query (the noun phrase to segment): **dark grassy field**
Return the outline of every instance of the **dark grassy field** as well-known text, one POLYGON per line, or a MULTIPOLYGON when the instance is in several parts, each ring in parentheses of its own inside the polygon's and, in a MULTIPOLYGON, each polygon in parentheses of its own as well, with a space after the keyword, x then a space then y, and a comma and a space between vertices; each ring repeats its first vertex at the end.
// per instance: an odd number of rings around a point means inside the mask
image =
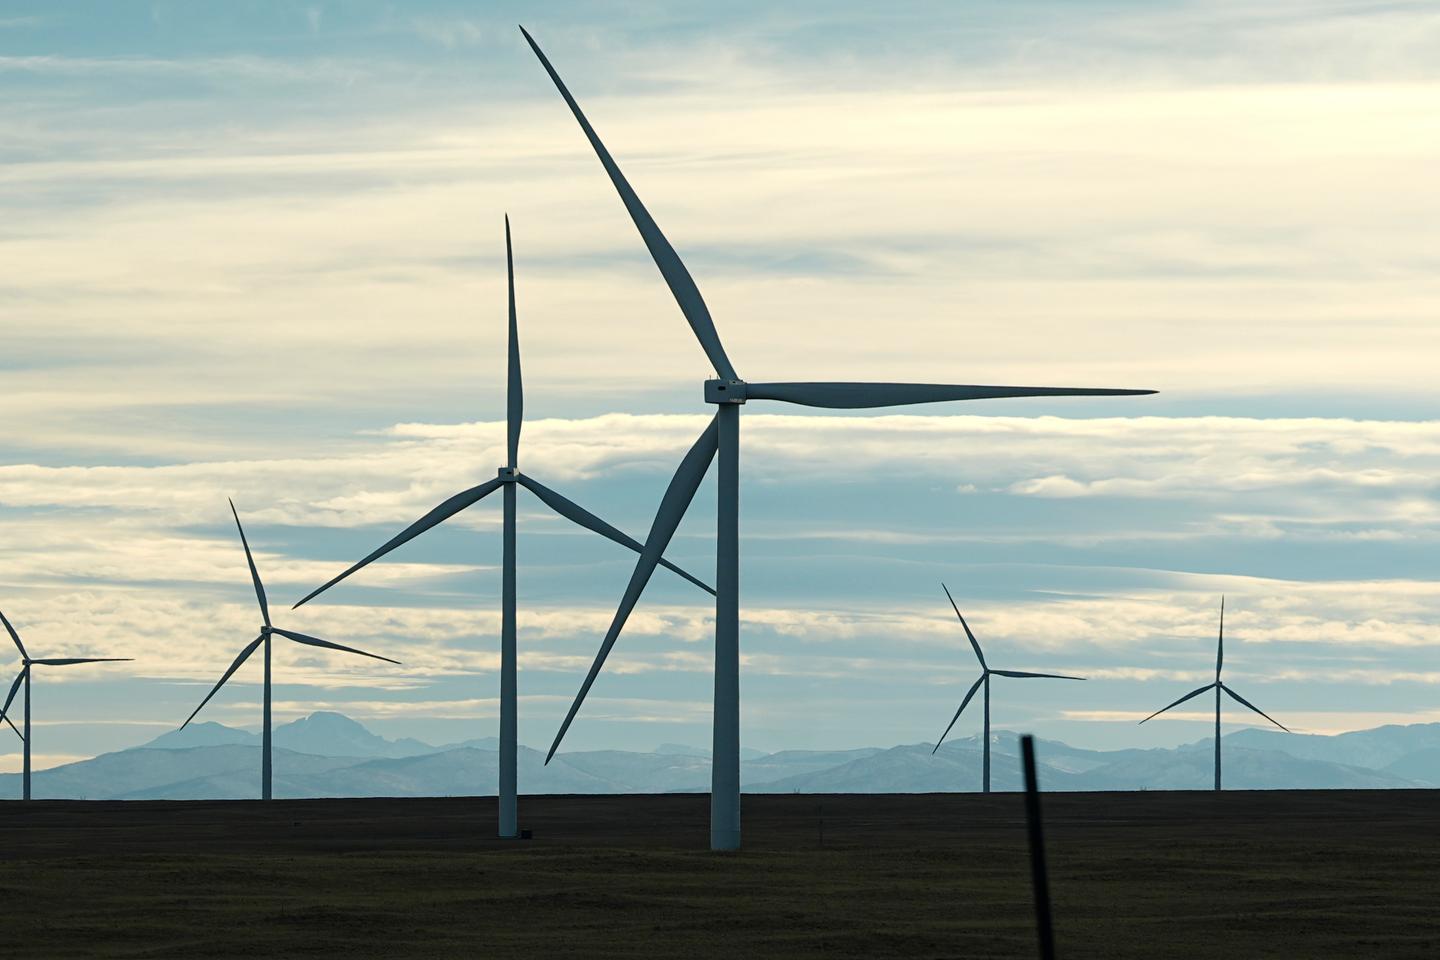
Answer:
MULTIPOLYGON (((522 797, 522 824, 536 831, 531 842, 493 840, 494 799, 151 803, 0 803, 0 896, 5 904, 0 953, 7 957, 761 957, 1033 957, 1035 953, 1021 796, 746 796, 746 850, 734 856, 707 853, 707 796, 522 797)), ((1063 958, 1440 957, 1440 792, 1340 792, 1065 794, 1045 796, 1059 952, 1063 958)))

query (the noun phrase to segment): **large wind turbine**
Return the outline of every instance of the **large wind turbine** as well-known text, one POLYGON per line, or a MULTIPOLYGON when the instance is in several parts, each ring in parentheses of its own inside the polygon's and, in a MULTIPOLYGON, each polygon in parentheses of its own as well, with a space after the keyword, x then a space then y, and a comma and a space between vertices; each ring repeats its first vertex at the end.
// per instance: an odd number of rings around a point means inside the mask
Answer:
POLYGON ((263 800, 272 800, 272 728, 271 639, 273 635, 279 635, 301 644, 352 653, 395 664, 399 661, 314 637, 272 626, 266 593, 232 500, 230 505, 239 531, 263 620, 258 636, 245 647, 196 709, 181 726, 182 731, 254 652, 263 644, 264 650, 261 796, 263 800))
POLYGON ((810 382, 748 383, 740 378, 726 354, 703 298, 681 259, 647 211, 539 46, 522 26, 522 32, 587 137, 718 377, 704 383, 704 401, 716 405, 715 417, 683 459, 664 496, 636 569, 598 654, 549 752, 553 756, 691 501, 712 459, 718 458, 717 555, 711 833, 711 849, 730 850, 740 845, 739 718, 738 472, 740 406, 751 400, 772 400, 824 408, 866 408, 945 401, 1028 396, 1084 396, 1149 394, 1155 391, 1130 390, 888 383, 810 382))
MULTIPOLYGON (((517 760, 518 742, 516 619, 516 483, 525 487, 561 517, 639 553, 642 548, 638 541, 518 469, 518 449, 523 417, 523 400, 509 216, 505 219, 509 313, 507 395, 507 464, 500 467, 496 478, 451 497, 357 563, 294 604, 300 606, 373 561, 503 487, 503 504, 501 673, 498 812, 500 838, 518 838, 517 760)), ((661 564, 713 595, 715 590, 663 558, 661 564)))
POLYGON ((30 658, 17 632, 1 612, 0 619, 22 658, 22 667, 12 685, 0 711, 0 715, 14 730, 14 724, 8 716, 8 711, 22 683, 25 689, 25 705, 23 721, 23 734, 16 730, 23 742, 22 800, 31 800, 31 754, 32 746, 31 723, 31 670, 34 665, 59 666, 103 662, 125 662, 133 658, 30 658))
POLYGON ((1047 678, 1081 680, 1085 678, 1062 675, 1000 670, 989 668, 979 644, 946 586, 942 582, 942 587, 961 623, 982 669, 982 673, 966 694, 954 716, 932 750, 932 755, 937 751, 977 691, 983 686, 984 694, 982 789, 985 794, 991 792, 990 761, 991 742, 990 731, 990 677, 994 675, 1018 679, 1033 678, 1047 678))
POLYGON ((1141 721, 1141 724, 1213 688, 1215 694, 1214 791, 1222 790, 1221 751, 1221 695, 1222 691, 1237 702, 1258 714, 1286 732, 1290 731, 1223 683, 1221 679, 1221 672, 1223 665, 1223 641, 1224 599, 1222 596, 1219 633, 1217 645, 1216 677, 1215 681, 1189 693, 1141 721))

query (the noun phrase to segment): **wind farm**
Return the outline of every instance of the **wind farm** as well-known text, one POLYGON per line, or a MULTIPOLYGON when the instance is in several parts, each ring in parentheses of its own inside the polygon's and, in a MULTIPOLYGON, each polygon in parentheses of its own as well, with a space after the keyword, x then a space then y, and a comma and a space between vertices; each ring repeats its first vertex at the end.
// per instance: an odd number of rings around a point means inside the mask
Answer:
POLYGON ((1433 958, 1440 925, 1429 906, 1440 782, 1440 576, 1434 307, 1440 287, 1423 256, 1440 209, 1433 183, 1440 33, 1429 10, 1352 3, 1266 12, 1165 2, 1140 9, 1015 5, 552 6, 515 15, 496 6, 257 3, 239 9, 125 1, 70 10, 22 0, 0 17, 6 140, 0 294, 0 620, 19 658, 0 694, 0 882, 9 952, 20 957, 1157 957, 1433 958))

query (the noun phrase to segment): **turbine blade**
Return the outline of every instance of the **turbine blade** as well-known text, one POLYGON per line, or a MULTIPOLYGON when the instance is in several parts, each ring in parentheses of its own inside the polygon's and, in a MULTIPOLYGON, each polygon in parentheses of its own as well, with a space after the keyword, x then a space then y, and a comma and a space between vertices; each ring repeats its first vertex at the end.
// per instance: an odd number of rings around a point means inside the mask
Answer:
POLYGON ((0 716, 8 716, 8 711, 29 669, 28 662, 17 675, 5 700, 3 707, 0 707, 0 716))
POLYGON ((497 478, 453 496, 439 505, 366 557, 307 595, 295 604, 292 609, 299 607, 360 569, 455 514, 479 501, 502 485, 502 481, 497 478))
MULTIPOLYGON (((517 479, 522 484, 559 515, 581 526, 605 537, 638 553, 643 552, 643 545, 633 538, 529 476, 523 474, 517 479)), ((662 558, 660 564, 714 596, 716 590, 674 564, 662 558)))
POLYGON ((103 662, 132 662, 134 658, 52 658, 48 659, 37 659, 29 662, 36 664, 56 666, 103 662))
POLYGON ((1223 641, 1224 619, 1224 609, 1225 601, 1223 595, 1220 616, 1219 639, 1218 637, 1217 652, 1216 680, 1219 681, 1223 664, 1223 641))
POLYGON ((512 247, 509 218, 506 214, 505 221, 508 291, 508 367, 507 390, 507 441, 508 463, 513 470, 517 465, 518 449, 523 418, 523 389, 519 351, 512 247))
POLYGON ((17 647, 23 659, 28 660, 28 655, 18 634, 8 620, 4 617, 3 612, 0 612, 0 621, 17 647))
POLYGON ((272 628, 272 633, 280 635, 298 643, 352 653, 380 660, 399 665, 400 661, 367 652, 357 649, 314 637, 279 628, 272 628))
POLYGON ((267 627, 271 624, 266 594, 255 564, 242 526, 232 499, 230 505, 242 539, 247 561, 262 614, 264 623, 267 627))
POLYGON ((951 401, 1004 398, 1056 396, 1125 396, 1154 394, 1152 390, 1070 388, 890 383, 834 382, 796 382, 792 383, 750 383, 745 386, 747 399, 766 399, 816 407, 835 408, 864 408, 951 401))
POLYGON ((989 671, 996 675, 1013 678, 1049 678, 1079 680, 1084 680, 1088 678, 1065 675, 1060 675, 1040 673, 998 670, 989 671))
POLYGON ((942 582, 942 587, 951 603, 962 625, 982 668, 988 669, 982 650, 955 602, 947 587, 942 582))
POLYGON ((718 443, 718 414, 683 458, 664 495, 629 583, 596 657, 559 730, 546 757, 547 764, 558 748, 616 641, 629 615, 638 601, 659 560, 688 508, 717 451, 718 443))
POLYGON ((1178 705, 1215 687, 1217 685, 1213 683, 1197 689, 1189 693, 1158 711, 1140 721, 1141 724, 1161 714, 1178 705))
POLYGON ((1291 732, 1285 727, 1235 692, 1227 686, 1221 685, 1221 689, 1234 700, 1258 714, 1286 732, 1291 732))
POLYGON ((982 673, 966 694, 950 723, 945 729, 932 751, 932 757, 935 753, 957 721, 965 708, 984 682, 986 674, 982 673))
POLYGON ((4 716, 4 721, 15 733, 20 739, 23 742, 25 738, 21 732, 10 719, 8 716, 4 716))
POLYGON ((262 634, 244 648, 210 692, 179 729, 183 730, 238 669, 254 652, 264 640, 264 635, 262 634))
POLYGON ((724 350, 707 307, 694 281, 678 255, 644 206, 603 144, 554 68, 529 33, 521 26, 522 33, 574 115, 611 180, 655 262, 704 351, 718 375, 727 380, 739 379, 724 350))

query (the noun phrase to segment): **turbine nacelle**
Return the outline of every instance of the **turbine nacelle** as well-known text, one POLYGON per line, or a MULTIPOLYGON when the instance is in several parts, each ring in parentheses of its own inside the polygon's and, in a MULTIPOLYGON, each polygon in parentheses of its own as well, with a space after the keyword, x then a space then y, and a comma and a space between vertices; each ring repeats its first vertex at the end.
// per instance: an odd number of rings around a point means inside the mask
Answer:
POLYGON ((704 399, 706 403, 717 404, 744 404, 747 399, 747 383, 740 380, 712 379, 704 382, 704 399))

